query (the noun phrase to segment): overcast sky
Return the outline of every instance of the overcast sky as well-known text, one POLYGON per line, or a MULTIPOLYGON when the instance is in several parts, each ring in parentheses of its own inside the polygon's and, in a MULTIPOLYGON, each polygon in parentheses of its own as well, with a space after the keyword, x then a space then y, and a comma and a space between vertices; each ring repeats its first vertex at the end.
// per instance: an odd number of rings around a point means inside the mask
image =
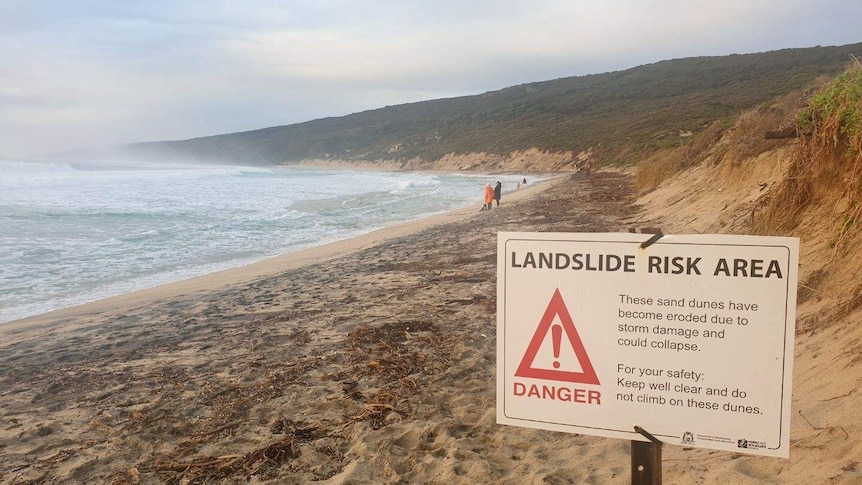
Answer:
POLYGON ((0 0, 0 157, 17 157, 77 147, 154 140, 181 139, 288 124, 414 101, 480 93, 522 83, 618 70, 672 58, 759 52, 784 48, 862 43, 862 0, 623 0, 513 1, 505 0, 361 1, 313 0, 297 1, 61 0, 42 1, 0 0))

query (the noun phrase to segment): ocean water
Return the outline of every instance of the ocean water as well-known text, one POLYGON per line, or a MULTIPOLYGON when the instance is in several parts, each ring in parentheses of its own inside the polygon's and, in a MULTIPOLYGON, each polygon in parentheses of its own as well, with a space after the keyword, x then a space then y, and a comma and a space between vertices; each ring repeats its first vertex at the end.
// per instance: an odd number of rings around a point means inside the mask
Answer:
POLYGON ((366 233, 379 228, 469 206, 480 208, 484 184, 501 179, 505 191, 513 189, 520 176, 435 174, 223 166, 60 163, 0 161, 0 323, 241 265, 366 233))

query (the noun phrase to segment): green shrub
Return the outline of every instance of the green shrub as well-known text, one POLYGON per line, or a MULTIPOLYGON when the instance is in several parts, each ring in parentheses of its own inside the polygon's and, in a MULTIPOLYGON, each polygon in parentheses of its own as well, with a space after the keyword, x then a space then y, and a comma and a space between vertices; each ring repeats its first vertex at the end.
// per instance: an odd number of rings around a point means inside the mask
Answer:
POLYGON ((833 151, 837 149, 846 150, 845 156, 855 162, 862 154, 862 63, 857 59, 852 66, 829 83, 812 97, 808 106, 799 112, 796 123, 802 132, 811 132, 812 138, 811 142, 818 148, 833 151))

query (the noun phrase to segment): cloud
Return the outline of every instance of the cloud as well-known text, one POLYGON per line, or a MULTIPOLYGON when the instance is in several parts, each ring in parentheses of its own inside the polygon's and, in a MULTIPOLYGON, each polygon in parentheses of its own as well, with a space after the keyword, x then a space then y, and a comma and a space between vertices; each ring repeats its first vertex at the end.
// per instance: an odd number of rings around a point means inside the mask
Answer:
POLYGON ((694 2, 677 0, 535 1, 433 1, 261 0, 245 2, 222 0, 203 2, 82 0, 78 2, 6 2, 0 5, 0 155, 37 152, 77 146, 159 139, 176 139, 286 124, 406 102, 484 92, 516 84, 622 69, 670 58, 752 52, 784 48, 859 42, 857 20, 862 17, 862 1, 814 0, 694 2))
MULTIPOLYGON (((334 88, 347 86, 365 88, 369 86, 418 87, 428 90, 442 86, 451 92, 459 84, 463 91, 498 88, 513 82, 544 80, 548 74, 557 76, 587 74, 601 67, 612 70, 673 57, 723 54, 781 48, 787 45, 767 41, 779 32, 782 40, 798 30, 798 18, 776 13, 777 2, 756 2, 737 0, 706 4, 675 0, 643 1, 614 0, 602 2, 531 2, 528 9, 523 2, 474 4, 468 13, 445 5, 382 9, 361 12, 355 7, 333 13, 329 21, 308 27, 300 25, 244 31, 216 42, 226 58, 256 75, 281 79, 288 84, 316 83, 334 88), (745 38, 758 38, 765 47, 757 48, 745 42, 745 38), (450 18, 456 10, 462 16, 450 18)), ((804 13, 805 1, 789 7, 804 13)))

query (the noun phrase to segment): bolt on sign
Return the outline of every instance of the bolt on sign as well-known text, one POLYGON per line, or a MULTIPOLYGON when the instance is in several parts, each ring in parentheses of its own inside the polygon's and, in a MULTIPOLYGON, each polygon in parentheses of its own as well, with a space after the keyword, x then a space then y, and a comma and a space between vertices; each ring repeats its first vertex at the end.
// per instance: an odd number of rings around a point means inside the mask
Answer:
POLYGON ((723 235, 666 235, 642 248, 649 235, 618 233, 498 233, 497 356, 497 422, 503 424, 632 440, 646 441, 633 427, 638 425, 666 443, 785 458, 789 456, 790 415, 798 258, 798 238, 723 235))

